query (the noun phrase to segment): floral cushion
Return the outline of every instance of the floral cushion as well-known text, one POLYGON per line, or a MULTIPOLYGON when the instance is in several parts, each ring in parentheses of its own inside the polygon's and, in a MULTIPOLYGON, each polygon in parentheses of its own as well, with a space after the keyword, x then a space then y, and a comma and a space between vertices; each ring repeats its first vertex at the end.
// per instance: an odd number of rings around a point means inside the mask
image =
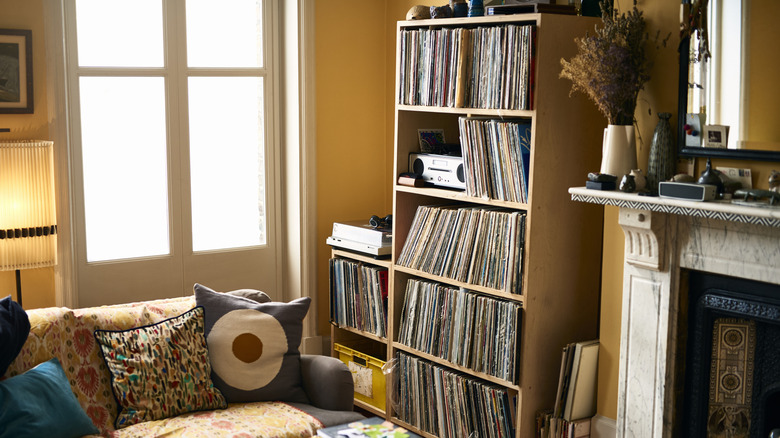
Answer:
POLYGON ((114 424, 118 429, 145 421, 156 420, 194 411, 226 408, 227 404, 222 395, 214 386, 210 378, 211 370, 204 332, 204 308, 197 307, 183 314, 152 325, 121 331, 95 330, 95 337, 102 350, 105 361, 112 374, 112 387, 121 409, 114 424))
POLYGON ((155 436, 198 438, 219 438, 224 437, 247 438, 259 437, 266 438, 292 438, 316 436, 317 430, 324 426, 315 418, 282 402, 257 402, 253 403, 230 404, 228 409, 184 414, 177 417, 137 424, 111 433, 111 438, 143 438, 155 436))

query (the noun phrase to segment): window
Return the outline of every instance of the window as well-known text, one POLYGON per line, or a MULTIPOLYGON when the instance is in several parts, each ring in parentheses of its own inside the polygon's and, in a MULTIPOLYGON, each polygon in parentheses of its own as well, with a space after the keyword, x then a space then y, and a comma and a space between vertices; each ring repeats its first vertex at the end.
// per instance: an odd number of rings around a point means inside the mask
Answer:
MULTIPOLYGON (((275 79, 269 57, 277 37, 270 31, 272 0, 224 0, 217 3, 203 0, 66 0, 65 21, 72 150, 75 224, 80 296, 91 279, 115 275, 137 282, 146 277, 161 280, 191 288, 190 277, 205 284, 208 278, 232 278, 235 283, 259 288, 257 281, 239 280, 244 273, 255 279, 269 275, 259 268, 275 271, 274 262, 261 262, 274 247, 274 219, 268 215, 275 202, 275 152, 272 85, 275 79), (259 266, 253 273, 246 267, 259 266)), ((171 294, 160 289, 147 298, 171 294)))

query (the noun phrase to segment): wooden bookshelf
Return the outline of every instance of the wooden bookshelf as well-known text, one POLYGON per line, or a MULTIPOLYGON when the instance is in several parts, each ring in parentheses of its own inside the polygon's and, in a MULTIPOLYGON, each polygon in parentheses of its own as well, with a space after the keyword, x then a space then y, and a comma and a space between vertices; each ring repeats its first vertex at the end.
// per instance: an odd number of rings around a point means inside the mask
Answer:
MULTIPOLYGON (((401 32, 412 29, 472 28, 510 24, 531 24, 535 26, 535 55, 533 59, 533 105, 530 110, 460 108, 396 104, 394 175, 408 171, 408 154, 419 152, 418 129, 442 129, 449 143, 459 138, 459 117, 486 117, 501 120, 520 120, 531 125, 531 149, 527 203, 521 203, 466 196, 464 192, 450 189, 393 185, 393 255, 390 273, 388 307, 388 360, 393 360, 399 352, 433 363, 479 381, 502 387, 516 400, 515 425, 517 437, 535 437, 537 411, 552 408, 554 403, 562 348, 569 342, 598 338, 598 321, 603 210, 568 201, 568 187, 582 185, 587 173, 599 169, 602 132, 606 124, 593 105, 582 96, 569 97, 570 83, 559 78, 561 58, 569 58, 576 53, 574 38, 592 30, 599 20, 584 17, 544 14, 524 14, 506 16, 398 22, 396 88, 401 87, 401 32), (519 342, 518 379, 515 383, 464 367, 414 349, 398 342, 407 281, 411 278, 464 288, 493 298, 520 303, 522 308, 519 342), (436 204, 496 208, 526 212, 522 267, 522 283, 519 290, 507 292, 461 282, 398 265, 397 259, 405 244, 418 206, 436 204)), ((424 436, 437 436, 401 419, 392 404, 391 387, 388 387, 387 418, 424 436)))
MULTIPOLYGON (((384 362, 387 360, 388 344, 387 338, 376 334, 345 325, 341 325, 331 319, 331 349, 329 354, 333 357, 340 358, 340 354, 336 349, 335 344, 339 344, 350 349, 384 362)), ((351 251, 338 249, 334 247, 331 251, 331 258, 339 258, 371 266, 387 269, 389 282, 389 271, 392 267, 391 260, 387 258, 377 258, 351 251)), ((387 419, 387 411, 366 401, 355 398, 354 405, 357 410, 366 414, 375 415, 387 419)), ((334 290, 329 290, 331 297, 334 290)), ((388 387, 385 381, 382 386, 388 387)), ((375 373, 380 371, 373 369, 375 373)), ((387 321, 385 325, 387 331, 387 321)))

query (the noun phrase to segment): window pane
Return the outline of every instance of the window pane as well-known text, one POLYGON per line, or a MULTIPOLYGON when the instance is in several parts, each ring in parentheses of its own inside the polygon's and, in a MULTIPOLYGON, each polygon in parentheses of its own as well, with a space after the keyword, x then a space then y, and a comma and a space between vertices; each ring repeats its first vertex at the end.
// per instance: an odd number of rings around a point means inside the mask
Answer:
POLYGON ((164 64, 162 10, 161 0, 111 0, 76 0, 78 60, 79 66, 140 67, 162 67, 164 64))
POLYGON ((262 0, 221 0, 216 8, 213 0, 187 0, 186 5, 187 27, 187 48, 188 66, 193 67, 263 67, 262 36, 262 0))
POLYGON ((226 78, 194 77, 189 79, 189 108, 193 250, 200 251, 253 246, 265 244, 265 201, 263 83, 261 78, 232 77, 226 78))
POLYGON ((169 245, 166 133, 164 80, 158 77, 131 78, 125 77, 81 77, 80 82, 82 140, 87 256, 88 262, 169 254, 169 245))

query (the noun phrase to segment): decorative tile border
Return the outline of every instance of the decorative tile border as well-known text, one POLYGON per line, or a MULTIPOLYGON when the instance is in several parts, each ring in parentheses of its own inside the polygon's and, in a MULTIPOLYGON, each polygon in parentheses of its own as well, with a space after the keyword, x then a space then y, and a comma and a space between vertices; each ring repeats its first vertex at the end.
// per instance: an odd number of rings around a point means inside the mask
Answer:
POLYGON ((604 205, 610 205, 625 208, 644 210, 673 214, 707 218, 746 223, 774 227, 780 227, 780 217, 771 217, 774 215, 754 215, 745 213, 745 210, 756 209, 758 214, 762 211, 760 207, 742 207, 740 213, 677 205, 667 203, 645 202, 636 200, 624 199, 609 196, 587 195, 579 193, 580 189, 570 189, 571 197, 573 201, 604 205))

